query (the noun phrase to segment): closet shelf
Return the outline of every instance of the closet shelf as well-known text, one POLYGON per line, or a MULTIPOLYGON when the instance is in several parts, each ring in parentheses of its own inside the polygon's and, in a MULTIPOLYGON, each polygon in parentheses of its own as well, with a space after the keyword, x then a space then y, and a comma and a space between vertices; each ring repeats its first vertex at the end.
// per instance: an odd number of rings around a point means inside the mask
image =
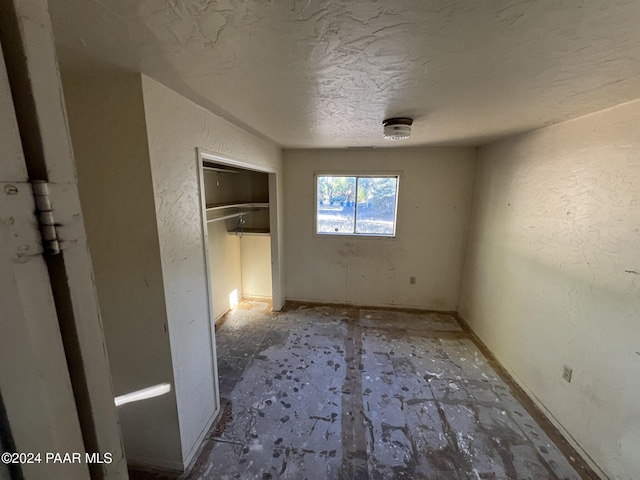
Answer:
POLYGON ((211 218, 207 218, 207 223, 215 222, 229 219, 247 215, 251 213, 256 210, 250 210, 248 211, 238 212, 230 214, 215 217, 211 218))
POLYGON ((216 204, 210 204, 206 206, 207 217, 212 211, 215 216, 207 218, 208 223, 237 217, 261 210, 269 208, 269 203, 259 202, 228 202, 230 203, 216 204))
POLYGON ((270 230, 263 228, 244 228, 241 233, 234 230, 227 231, 229 235, 235 235, 240 234, 249 236, 253 235, 254 236, 270 236, 270 230))
POLYGON ((210 204, 206 205, 206 212, 235 208, 269 208, 269 203, 261 202, 231 202, 227 203, 215 204, 210 204))
POLYGON ((206 174, 207 172, 216 173, 226 173, 239 174, 242 173, 238 171, 225 168, 213 167, 205 165, 203 165, 203 170, 206 174))

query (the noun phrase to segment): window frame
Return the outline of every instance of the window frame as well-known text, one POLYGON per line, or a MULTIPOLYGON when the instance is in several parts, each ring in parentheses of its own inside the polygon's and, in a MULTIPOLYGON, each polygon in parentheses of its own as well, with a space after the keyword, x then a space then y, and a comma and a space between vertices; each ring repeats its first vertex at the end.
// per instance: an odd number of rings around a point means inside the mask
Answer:
MULTIPOLYGON (((314 171, 313 206, 313 236, 321 238, 353 238, 376 239, 397 239, 398 223, 398 208, 400 193, 400 184, 404 173, 400 171, 357 171, 359 172, 347 171, 328 170, 326 171, 314 171), (328 177, 356 177, 356 190, 357 188, 358 178, 396 178, 396 189, 394 209, 394 230, 392 234, 359 233, 355 232, 357 221, 357 199, 354 214, 354 233, 348 233, 342 232, 336 233, 324 232, 322 233, 318 232, 318 183, 319 177, 328 177)), ((357 198, 357 189, 356 191, 356 200, 357 198)))

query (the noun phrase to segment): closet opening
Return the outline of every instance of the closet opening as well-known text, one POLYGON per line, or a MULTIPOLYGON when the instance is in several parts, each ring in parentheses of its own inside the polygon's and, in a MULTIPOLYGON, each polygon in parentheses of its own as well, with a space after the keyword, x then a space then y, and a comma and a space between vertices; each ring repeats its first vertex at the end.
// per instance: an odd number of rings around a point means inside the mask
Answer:
POLYGON ((213 329, 228 312, 245 299, 267 304, 270 311, 274 300, 274 286, 279 284, 278 273, 273 267, 277 262, 277 216, 276 212, 277 190, 277 172, 217 155, 199 151, 198 162, 200 177, 205 243, 205 257, 209 288, 210 309, 213 329))

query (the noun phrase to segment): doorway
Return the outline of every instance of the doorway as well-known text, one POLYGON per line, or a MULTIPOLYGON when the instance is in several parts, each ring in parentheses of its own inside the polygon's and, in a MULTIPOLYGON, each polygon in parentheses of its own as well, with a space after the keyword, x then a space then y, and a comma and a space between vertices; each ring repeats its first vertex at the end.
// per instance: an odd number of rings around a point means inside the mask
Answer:
POLYGON ((229 310, 237 306, 241 300, 249 298, 275 305, 276 310, 281 303, 279 292, 279 270, 273 267, 278 265, 277 191, 278 179, 276 170, 239 161, 220 155, 200 150, 198 154, 198 163, 205 249, 205 258, 209 290, 211 317, 214 323, 219 322, 229 310))

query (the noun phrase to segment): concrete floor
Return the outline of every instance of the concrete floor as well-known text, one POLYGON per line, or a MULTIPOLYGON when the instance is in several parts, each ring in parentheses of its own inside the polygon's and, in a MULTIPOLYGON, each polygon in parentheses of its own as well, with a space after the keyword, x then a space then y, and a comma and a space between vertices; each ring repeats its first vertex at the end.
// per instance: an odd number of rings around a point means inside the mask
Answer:
POLYGON ((279 314, 269 313, 269 304, 250 300, 229 314, 217 333, 218 363, 223 411, 187 478, 192 479, 461 479, 593 479, 597 478, 491 359, 480 350, 469 333, 462 329, 454 316, 448 314, 292 304, 279 314))

